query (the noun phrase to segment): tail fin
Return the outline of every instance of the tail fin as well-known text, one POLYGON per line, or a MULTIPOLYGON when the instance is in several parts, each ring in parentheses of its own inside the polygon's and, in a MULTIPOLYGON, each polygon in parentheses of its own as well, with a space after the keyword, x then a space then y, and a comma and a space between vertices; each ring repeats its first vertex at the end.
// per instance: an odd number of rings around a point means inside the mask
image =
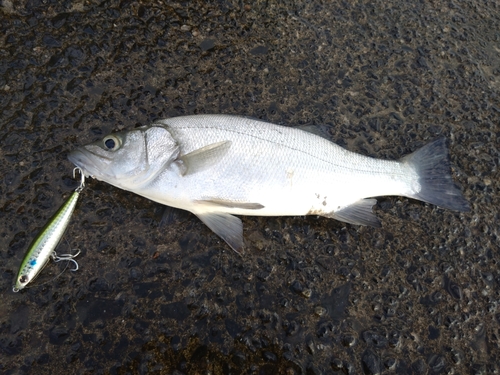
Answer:
POLYGON ((419 182, 421 186, 420 192, 410 197, 423 201, 445 208, 458 211, 469 211, 469 205, 463 196, 459 188, 454 182, 451 175, 451 170, 449 157, 445 138, 439 138, 411 154, 402 158, 401 161, 414 166, 419 176, 419 182))

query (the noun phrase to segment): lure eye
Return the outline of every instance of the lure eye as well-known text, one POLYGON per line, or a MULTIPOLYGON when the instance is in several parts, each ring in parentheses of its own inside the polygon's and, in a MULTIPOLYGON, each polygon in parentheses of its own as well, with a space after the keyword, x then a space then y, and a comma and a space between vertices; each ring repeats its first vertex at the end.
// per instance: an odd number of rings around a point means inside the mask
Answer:
POLYGON ((114 151, 118 149, 119 148, 121 144, 120 140, 116 137, 112 135, 105 137, 103 140, 104 145, 108 151, 114 151))
POLYGON ((29 279, 27 275, 22 275, 19 280, 21 284, 25 284, 28 283, 29 279))

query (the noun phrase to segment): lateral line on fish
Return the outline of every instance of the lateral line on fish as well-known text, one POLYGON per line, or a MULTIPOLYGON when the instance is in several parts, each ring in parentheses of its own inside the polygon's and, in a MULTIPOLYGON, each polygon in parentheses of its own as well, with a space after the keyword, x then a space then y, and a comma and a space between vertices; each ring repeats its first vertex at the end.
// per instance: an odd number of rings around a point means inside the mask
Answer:
MULTIPOLYGON (((335 163, 330 160, 322 158, 312 154, 285 144, 274 142, 269 141, 269 140, 255 135, 250 133, 236 131, 234 130, 229 130, 221 127, 213 126, 205 126, 204 129, 221 130, 228 132, 247 136, 276 145, 282 146, 309 156, 318 160, 329 164, 337 168, 346 170, 347 172, 352 171, 369 173, 371 174, 375 173, 381 175, 387 172, 368 169, 354 169, 335 163)), ((176 124, 175 129, 192 129, 195 127, 185 127, 177 125, 176 124)), ((398 162, 399 160, 380 159, 389 162, 398 162)), ((399 176, 405 176, 405 173, 393 173, 394 175, 399 176)), ((333 143, 319 136, 315 136, 320 139, 326 142, 333 143)), ((161 123, 157 125, 160 125, 170 127, 170 125, 161 123)), ((365 157, 374 159, 374 158, 364 155, 358 154, 365 157)), ((343 148, 341 149, 345 151, 349 151, 343 148)))
POLYGON ((403 196, 465 213, 471 208, 453 179, 449 154, 445 138, 439 138, 397 160, 383 160, 351 152, 329 141, 298 129, 222 115, 198 115, 159 120, 151 125, 114 134, 120 140, 118 149, 115 144, 99 141, 80 147, 69 154, 70 161, 98 179, 160 203, 190 211, 198 217, 237 252, 243 248, 242 222, 235 215, 272 216, 291 216, 316 214, 360 225, 381 225, 372 210, 378 196, 403 196), (234 142, 222 164, 213 151, 217 146, 227 141, 234 142), (151 179, 151 174, 167 165, 172 167, 144 186, 144 180, 151 179), (185 179, 184 167, 190 168, 189 163, 195 172, 185 179), (104 163, 101 154, 113 156, 113 163, 104 163), (148 144, 143 144, 144 137, 148 138, 148 144), (180 152, 187 154, 183 161, 180 152))

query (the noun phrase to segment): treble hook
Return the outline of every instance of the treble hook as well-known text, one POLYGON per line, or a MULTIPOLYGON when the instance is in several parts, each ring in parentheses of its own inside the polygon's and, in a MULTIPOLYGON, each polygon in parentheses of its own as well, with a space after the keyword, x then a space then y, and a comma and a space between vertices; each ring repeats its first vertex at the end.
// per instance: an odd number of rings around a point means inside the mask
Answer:
POLYGON ((75 267, 75 268, 70 270, 74 272, 78 270, 79 266, 77 262, 77 261, 73 259, 78 256, 80 254, 80 250, 78 250, 76 254, 65 254, 59 255, 54 251, 51 256, 54 262, 66 261, 70 261, 74 263, 75 267))
POLYGON ((81 178, 80 182, 80 186, 75 189, 76 192, 80 193, 83 189, 85 186, 85 176, 81 168, 79 167, 77 167, 73 169, 73 178, 77 179, 76 178, 76 172, 78 171, 80 174, 81 178))

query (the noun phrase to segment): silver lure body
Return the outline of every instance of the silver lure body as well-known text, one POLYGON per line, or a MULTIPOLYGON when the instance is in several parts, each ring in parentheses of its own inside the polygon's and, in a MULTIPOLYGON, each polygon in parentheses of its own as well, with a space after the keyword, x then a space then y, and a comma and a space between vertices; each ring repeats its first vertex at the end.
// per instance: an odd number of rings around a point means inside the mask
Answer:
POLYGON ((443 207, 464 211, 468 209, 468 205, 451 178, 447 151, 444 139, 440 139, 397 161, 379 160, 348 151, 314 134, 294 128, 276 125, 253 119, 226 115, 196 115, 160 120, 152 125, 109 135, 102 140, 79 148, 68 155, 71 161, 89 175, 123 189, 128 190, 160 203, 190 211, 196 215, 234 249, 238 251, 243 247, 241 221, 232 215, 282 216, 287 215, 319 215, 357 224, 378 226, 379 222, 370 209, 377 201, 365 198, 388 195, 400 195, 433 203, 443 207))
MULTIPOLYGON (((70 197, 65 202, 49 221, 34 240, 28 250, 21 264, 13 289, 14 293, 19 291, 26 287, 28 283, 32 282, 45 266, 50 258, 65 232, 75 208, 79 197, 80 191, 74 191, 70 197)), ((65 260, 71 260, 71 256, 65 260)))

